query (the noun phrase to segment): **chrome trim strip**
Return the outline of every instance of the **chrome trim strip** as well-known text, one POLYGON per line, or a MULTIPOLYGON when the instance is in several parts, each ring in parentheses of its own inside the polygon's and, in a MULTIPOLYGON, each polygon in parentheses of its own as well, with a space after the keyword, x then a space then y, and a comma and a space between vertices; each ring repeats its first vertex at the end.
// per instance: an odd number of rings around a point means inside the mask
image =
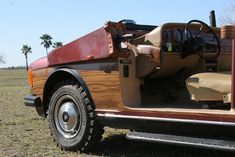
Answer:
POLYGON ((235 126, 235 121, 234 123, 232 122, 223 122, 215 121, 199 120, 184 119, 170 118, 164 118, 154 117, 138 116, 123 115, 119 115, 107 113, 103 114, 99 113, 97 115, 98 117, 113 118, 128 119, 145 120, 157 121, 168 122, 179 122, 186 123, 203 124, 215 125, 228 126, 235 126))

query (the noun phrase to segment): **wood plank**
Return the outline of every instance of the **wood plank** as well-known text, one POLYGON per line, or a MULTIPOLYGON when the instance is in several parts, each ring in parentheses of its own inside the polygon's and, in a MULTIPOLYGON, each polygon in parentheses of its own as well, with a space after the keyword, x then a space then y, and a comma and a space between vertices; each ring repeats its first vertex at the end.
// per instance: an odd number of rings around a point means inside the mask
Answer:
POLYGON ((43 100, 43 94, 44 86, 48 76, 48 74, 50 70, 49 68, 47 68, 43 69, 33 70, 33 81, 32 94, 39 96, 40 96, 41 100, 43 100))
POLYGON ((80 75, 81 75, 85 82, 91 94, 93 100, 96 106, 96 108, 102 109, 115 109, 122 108, 122 101, 120 89, 119 72, 117 71, 112 71, 111 73, 107 73, 103 71, 83 70, 79 70, 80 75))

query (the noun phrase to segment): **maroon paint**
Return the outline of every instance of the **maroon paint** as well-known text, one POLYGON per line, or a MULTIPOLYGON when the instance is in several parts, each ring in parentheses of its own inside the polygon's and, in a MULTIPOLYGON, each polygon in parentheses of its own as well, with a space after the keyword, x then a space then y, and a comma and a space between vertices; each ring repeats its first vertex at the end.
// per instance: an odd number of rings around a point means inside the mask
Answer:
POLYGON ((69 63, 81 61, 88 60, 90 56, 94 56, 91 58, 96 59, 101 58, 105 58, 109 56, 109 42, 108 35, 104 28, 103 27, 99 29, 80 38, 59 48, 52 51, 48 56, 49 66, 69 63))
POLYGON ((35 61, 31 64, 30 64, 29 68, 31 68, 33 70, 37 69, 44 68, 48 67, 48 62, 47 57, 42 57, 44 58, 41 58, 35 61))
MULTIPOLYGON (((235 32, 234 35, 232 42, 232 81, 231 86, 232 84, 231 91, 231 110, 234 110, 235 108, 235 103, 234 105, 235 101, 235 86, 234 88, 235 84, 235 32)), ((234 26, 235 28, 235 25, 234 26)))

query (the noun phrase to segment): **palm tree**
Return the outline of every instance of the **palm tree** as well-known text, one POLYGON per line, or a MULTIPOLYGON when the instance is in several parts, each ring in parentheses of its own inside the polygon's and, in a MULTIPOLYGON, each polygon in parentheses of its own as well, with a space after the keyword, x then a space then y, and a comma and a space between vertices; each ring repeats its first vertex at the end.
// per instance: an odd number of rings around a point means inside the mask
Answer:
POLYGON ((52 41, 51 41, 53 38, 51 36, 47 34, 43 34, 40 38, 42 40, 41 45, 45 46, 43 47, 47 49, 46 50, 47 56, 48 54, 48 47, 49 49, 52 44, 52 41))
POLYGON ((31 47, 27 45, 23 45, 22 49, 21 50, 23 55, 24 53, 26 60, 26 68, 28 71, 28 54, 31 53, 32 53, 32 51, 31 47))
POLYGON ((53 44, 53 48, 58 48, 64 45, 63 44, 62 42, 54 42, 53 44))

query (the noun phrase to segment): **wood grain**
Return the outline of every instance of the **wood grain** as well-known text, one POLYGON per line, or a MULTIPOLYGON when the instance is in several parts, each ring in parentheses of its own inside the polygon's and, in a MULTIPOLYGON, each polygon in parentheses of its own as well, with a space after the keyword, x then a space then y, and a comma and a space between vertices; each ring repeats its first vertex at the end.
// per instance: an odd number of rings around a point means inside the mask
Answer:
MULTIPOLYGON (((103 71, 93 70, 79 70, 79 74, 81 75, 87 86, 91 94, 93 100, 96 106, 96 110, 97 114, 104 114, 104 113, 125 115, 142 116, 150 117, 169 118, 187 119, 196 120, 206 120, 224 122, 235 122, 235 112, 217 110, 209 111, 202 109, 201 110, 195 109, 181 110, 172 108, 170 109, 164 108, 166 109, 152 108, 130 108, 123 106, 120 88, 119 71, 112 71, 111 73, 107 73, 103 71)), ((49 74, 52 69, 41 69, 33 71, 33 84, 32 93, 39 96, 43 99, 43 93, 44 85, 49 74)))
POLYGON ((80 74, 84 80, 91 94, 93 100, 96 106, 96 108, 103 109, 115 109, 122 108, 122 101, 120 89, 119 72, 117 71, 113 71, 110 73, 106 73, 102 71, 82 70, 78 72, 80 73, 80 74))
POLYGON ((47 68, 43 69, 35 70, 33 72, 33 81, 32 94, 39 96, 40 96, 41 100, 43 100, 43 94, 44 86, 48 76, 48 73, 53 69, 47 68))

